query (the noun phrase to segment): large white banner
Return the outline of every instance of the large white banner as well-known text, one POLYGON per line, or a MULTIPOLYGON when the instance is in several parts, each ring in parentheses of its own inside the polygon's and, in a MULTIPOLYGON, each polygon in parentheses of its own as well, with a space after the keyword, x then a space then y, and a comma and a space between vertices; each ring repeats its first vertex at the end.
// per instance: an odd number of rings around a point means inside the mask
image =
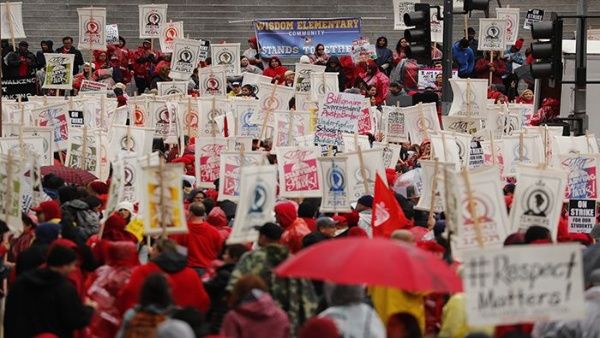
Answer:
POLYGON ((172 44, 173 46, 173 54, 171 58, 171 70, 169 75, 172 79, 179 80, 189 80, 194 70, 198 66, 199 55, 201 47, 201 42, 196 40, 186 39, 175 39, 172 44))
POLYGON ((580 244, 561 244, 557 245, 512 246, 503 248, 478 250, 463 254, 463 282, 465 293, 466 309, 469 326, 490 325, 503 325, 542 321, 565 321, 583 319, 585 315, 583 288, 583 274, 580 244))
POLYGON ((511 233, 518 231, 525 232, 527 228, 533 225, 543 226, 550 230, 555 241, 557 237, 557 228, 562 206, 567 179, 567 174, 565 170, 541 169, 533 167, 519 166, 517 169, 517 182, 512 205, 510 212, 510 218, 512 226, 511 233))
POLYGON ((220 170, 219 179, 220 177, 219 192, 219 201, 225 200, 229 200, 234 202, 238 202, 240 198, 240 188, 241 168, 262 165, 265 163, 265 154, 257 152, 244 151, 230 152, 221 152, 220 170))
POLYGON ((38 136, 24 136, 22 140, 18 137, 6 137, 0 138, 0 153, 5 154, 11 153, 15 158, 19 158, 21 150, 21 141, 23 142, 23 147, 26 154, 32 153, 39 157, 39 161, 41 165, 52 165, 54 160, 51 145, 52 141, 50 133, 50 137, 38 136))
POLYGON ((487 51, 504 51, 506 47, 506 19, 484 18, 479 18, 479 31, 478 50, 487 51))
POLYGON ((161 50, 164 53, 172 53, 174 49, 173 43, 177 39, 184 39, 183 24, 182 20, 177 22, 168 22, 161 25, 160 29, 159 38, 161 50))
POLYGON ((211 56, 213 65, 220 65, 224 66, 225 70, 227 76, 236 76, 241 74, 240 61, 240 43, 222 43, 220 44, 211 44, 211 56))
POLYGON ((496 8, 497 18, 505 20, 506 22, 505 29, 506 27, 506 45, 514 45, 518 37, 519 29, 519 24, 520 12, 519 8, 496 8))
POLYGON ((347 212, 351 211, 350 200, 350 193, 348 183, 348 173, 347 168, 348 158, 344 156, 336 156, 334 157, 322 157, 318 159, 320 164, 321 172, 320 176, 322 189, 322 197, 320 209, 321 212, 347 212))
POLYGON ((321 154, 320 148, 316 147, 279 147, 277 150, 277 158, 279 178, 279 197, 291 198, 320 197, 322 193, 321 189, 319 176, 320 172, 319 164, 317 159, 321 154))
POLYGON ((319 117, 315 132, 315 143, 319 144, 336 145, 342 145, 342 133, 355 133, 357 130, 357 123, 362 113, 362 109, 364 102, 364 98, 360 95, 345 93, 336 93, 330 92, 325 95, 324 101, 320 104, 319 117))
POLYGON ((22 12, 22 2, 6 2, 0 4, 0 35, 1 39, 5 39, 9 40, 14 39, 25 39, 26 35, 23 27, 22 12))
POLYGON ((87 8, 78 8, 77 10, 79 18, 79 39, 78 48, 81 50, 106 50, 106 8, 89 7, 87 8))
POLYGON ((139 5, 139 26, 140 38, 158 38, 160 35, 160 30, 161 26, 165 24, 167 19, 167 4, 151 4, 149 5, 139 5))
POLYGON ((277 170, 276 166, 267 165, 269 166, 261 166, 245 167, 241 168, 241 181, 240 198, 237 206, 233 230, 227 241, 228 244, 251 242, 256 240, 258 236, 258 232, 253 227, 260 226, 267 222, 272 222, 275 220, 273 210, 276 200, 277 170))

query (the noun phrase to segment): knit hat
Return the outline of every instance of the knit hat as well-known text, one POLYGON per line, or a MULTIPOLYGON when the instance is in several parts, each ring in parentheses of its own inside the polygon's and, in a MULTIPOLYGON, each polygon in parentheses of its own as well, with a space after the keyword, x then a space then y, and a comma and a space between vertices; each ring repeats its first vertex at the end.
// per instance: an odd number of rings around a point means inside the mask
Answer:
POLYGON ((76 252, 72 249, 62 245, 56 245, 58 246, 53 246, 49 252, 47 260, 47 265, 50 267, 59 267, 64 266, 70 264, 74 262, 78 259, 76 252))
POLYGON ((286 77, 290 75, 294 75, 294 72, 289 70, 285 72, 284 75, 286 77))
POLYGON ((298 338, 338 338, 341 336, 337 327, 335 323, 332 319, 325 317, 321 318, 317 317, 314 317, 305 322, 305 323, 300 330, 298 338))
POLYGON ((299 63, 302 64, 309 64, 310 62, 310 58, 306 55, 302 55, 300 58, 299 63))
POLYGON ((32 211, 45 214, 44 215, 46 220, 57 219, 61 218, 61 211, 60 206, 57 201, 53 200, 49 201, 46 201, 39 204, 38 206, 31 208, 32 211))
POLYGON ((103 194, 107 194, 109 189, 108 185, 106 183, 99 180, 96 180, 89 183, 89 188, 94 192, 99 195, 103 194))
POLYGON ((156 338, 194 338, 195 334, 189 325, 185 322, 180 320, 174 319, 169 319, 158 326, 156 333, 156 338))
POLYGON ((369 208, 372 208, 373 200, 373 196, 368 195, 364 195, 358 199, 357 204, 360 204, 369 208))
POLYGON ((115 210, 120 211, 118 210, 124 209, 128 211, 132 214, 134 214, 134 206, 131 202, 125 201, 121 201, 117 206, 115 210))
POLYGON ((523 38, 519 38, 515 43, 514 45, 517 50, 520 50, 522 47, 524 43, 524 39, 523 38))

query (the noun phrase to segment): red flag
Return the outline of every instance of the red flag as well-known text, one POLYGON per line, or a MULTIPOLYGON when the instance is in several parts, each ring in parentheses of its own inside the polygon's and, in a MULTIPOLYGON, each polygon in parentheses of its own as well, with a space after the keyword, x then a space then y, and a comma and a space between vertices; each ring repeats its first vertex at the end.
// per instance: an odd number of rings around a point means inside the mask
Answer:
POLYGON ((394 194, 385 184, 381 178, 377 173, 375 182, 372 218, 371 227, 372 225, 373 238, 378 236, 382 237, 389 238, 394 230, 405 228, 407 228, 410 223, 404 214, 394 194))

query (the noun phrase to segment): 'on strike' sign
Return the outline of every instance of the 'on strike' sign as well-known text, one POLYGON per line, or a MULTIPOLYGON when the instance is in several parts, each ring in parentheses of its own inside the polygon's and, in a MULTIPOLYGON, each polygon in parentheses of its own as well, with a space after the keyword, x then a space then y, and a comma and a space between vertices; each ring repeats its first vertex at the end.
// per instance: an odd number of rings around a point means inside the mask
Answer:
POLYGON ((497 249, 476 250, 464 253, 464 265, 463 284, 466 296, 468 325, 491 325, 512 324, 526 322, 561 320, 576 320, 584 318, 583 278, 581 252, 580 246, 575 244, 563 244, 559 245, 541 245, 508 247, 497 249))

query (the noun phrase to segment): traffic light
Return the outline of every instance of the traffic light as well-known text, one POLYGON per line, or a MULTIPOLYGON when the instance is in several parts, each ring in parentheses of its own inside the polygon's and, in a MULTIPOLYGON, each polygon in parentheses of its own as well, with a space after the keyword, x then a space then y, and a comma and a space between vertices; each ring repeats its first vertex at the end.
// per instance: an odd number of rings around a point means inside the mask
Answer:
POLYGON ((465 13, 469 13, 474 10, 480 10, 485 12, 485 16, 489 18, 489 0, 464 0, 463 7, 463 9, 465 13))
POLYGON ((405 39, 409 42, 411 58, 415 59, 419 62, 417 63, 430 65, 432 63, 431 58, 431 24, 430 5, 428 4, 415 3, 415 12, 405 13, 403 19, 406 26, 414 26, 415 28, 405 30, 404 35, 405 39))
POLYGON ((556 18, 552 21, 545 21, 533 23, 531 31, 533 39, 540 40, 549 40, 547 41, 539 41, 531 43, 531 49, 532 57, 537 60, 529 66, 533 78, 558 80, 559 82, 562 78, 562 43, 563 21, 556 18))

